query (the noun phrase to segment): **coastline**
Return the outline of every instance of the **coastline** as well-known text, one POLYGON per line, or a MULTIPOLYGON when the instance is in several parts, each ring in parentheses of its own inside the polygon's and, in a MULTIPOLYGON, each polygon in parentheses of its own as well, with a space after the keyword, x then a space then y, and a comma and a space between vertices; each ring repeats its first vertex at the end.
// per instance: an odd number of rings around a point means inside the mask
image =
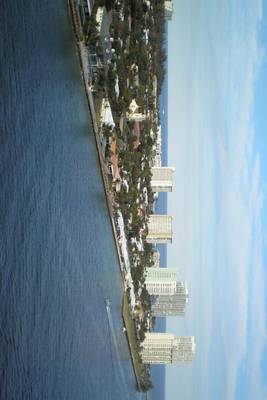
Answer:
POLYGON ((136 354, 136 341, 131 337, 132 330, 127 320, 129 321, 130 308, 127 300, 126 291, 127 287, 126 276, 121 256, 120 247, 114 219, 114 207, 112 203, 113 195, 109 188, 108 177, 106 172, 107 168, 102 153, 100 139, 98 133, 98 128, 92 92, 89 86, 86 78, 87 72, 87 64, 84 58, 84 54, 86 51, 84 43, 80 35, 79 27, 75 18, 75 8, 72 0, 68 0, 68 4, 70 16, 76 41, 76 45, 82 78, 93 128, 99 163, 108 212, 113 234, 114 241, 124 287, 124 291, 122 299, 122 306, 121 311, 126 330, 128 347, 138 390, 141 391, 140 374, 140 367, 141 363, 137 361, 136 354), (135 341, 135 347, 133 344, 135 341))
MULTIPOLYGON (((109 189, 108 182, 108 177, 105 171, 106 167, 102 154, 101 150, 101 146, 98 134, 98 128, 96 120, 96 116, 95 112, 93 96, 86 79, 86 66, 85 62, 83 58, 84 46, 83 42, 77 40, 76 43, 77 53, 79 61, 82 78, 86 96, 88 105, 89 112, 91 117, 96 145, 98 157, 101 173, 103 184, 105 192, 106 201, 111 224, 119 262, 122 277, 125 283, 125 275, 123 270, 123 266, 120 254, 119 246, 113 214, 114 210, 111 200, 111 193, 109 189)), ((68 0, 73 28, 76 38, 78 39, 76 32, 76 25, 73 19, 73 15, 72 11, 73 7, 73 0, 68 0)))

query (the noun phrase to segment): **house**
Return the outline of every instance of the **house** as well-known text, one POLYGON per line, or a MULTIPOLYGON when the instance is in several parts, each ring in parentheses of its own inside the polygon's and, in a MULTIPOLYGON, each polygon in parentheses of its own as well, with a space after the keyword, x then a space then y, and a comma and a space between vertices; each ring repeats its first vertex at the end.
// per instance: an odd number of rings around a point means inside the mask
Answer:
POLYGON ((127 120, 132 121, 142 121, 146 119, 146 115, 142 113, 137 112, 139 108, 138 104, 137 104, 135 99, 133 99, 130 104, 129 107, 129 112, 126 113, 127 120))

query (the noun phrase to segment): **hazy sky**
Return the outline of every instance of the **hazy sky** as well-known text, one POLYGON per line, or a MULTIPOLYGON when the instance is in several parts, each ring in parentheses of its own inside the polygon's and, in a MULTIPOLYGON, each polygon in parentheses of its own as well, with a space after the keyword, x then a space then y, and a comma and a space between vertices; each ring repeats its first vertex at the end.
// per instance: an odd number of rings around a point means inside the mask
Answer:
POLYGON ((185 318, 168 318, 167 330, 178 335, 191 334, 196 335, 197 345, 196 357, 192 365, 171 366, 167 368, 166 400, 267 400, 266 279, 267 220, 266 203, 267 173, 267 19, 262 1, 254 0, 174 0, 175 10, 173 21, 169 23, 169 164, 175 166, 175 189, 168 197, 169 213, 175 215, 173 244, 168 246, 168 267, 179 267, 180 278, 188 281, 190 297, 185 318))

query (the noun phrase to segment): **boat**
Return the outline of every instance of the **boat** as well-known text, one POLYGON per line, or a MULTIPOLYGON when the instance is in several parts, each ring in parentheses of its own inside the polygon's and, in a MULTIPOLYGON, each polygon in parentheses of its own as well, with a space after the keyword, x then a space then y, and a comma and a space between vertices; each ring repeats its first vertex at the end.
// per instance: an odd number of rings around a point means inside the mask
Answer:
POLYGON ((111 303, 109 299, 105 299, 105 303, 107 308, 110 308, 111 303))

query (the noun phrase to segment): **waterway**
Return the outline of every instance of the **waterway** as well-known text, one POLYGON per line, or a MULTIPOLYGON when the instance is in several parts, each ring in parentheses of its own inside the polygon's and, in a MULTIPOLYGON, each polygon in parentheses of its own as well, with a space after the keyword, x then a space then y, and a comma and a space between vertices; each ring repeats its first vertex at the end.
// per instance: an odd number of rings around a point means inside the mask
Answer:
POLYGON ((19 0, 3 0, 1 4, 0 23, 0 87, 1 91, 0 110, 0 194, 0 398, 6 400, 31 399, 36 400, 141 399, 135 388, 135 381, 121 318, 121 300, 123 289, 99 168, 95 143, 80 74, 74 39, 66 0, 25 1, 19 0), (111 301, 110 309, 106 308, 105 298, 111 301))

